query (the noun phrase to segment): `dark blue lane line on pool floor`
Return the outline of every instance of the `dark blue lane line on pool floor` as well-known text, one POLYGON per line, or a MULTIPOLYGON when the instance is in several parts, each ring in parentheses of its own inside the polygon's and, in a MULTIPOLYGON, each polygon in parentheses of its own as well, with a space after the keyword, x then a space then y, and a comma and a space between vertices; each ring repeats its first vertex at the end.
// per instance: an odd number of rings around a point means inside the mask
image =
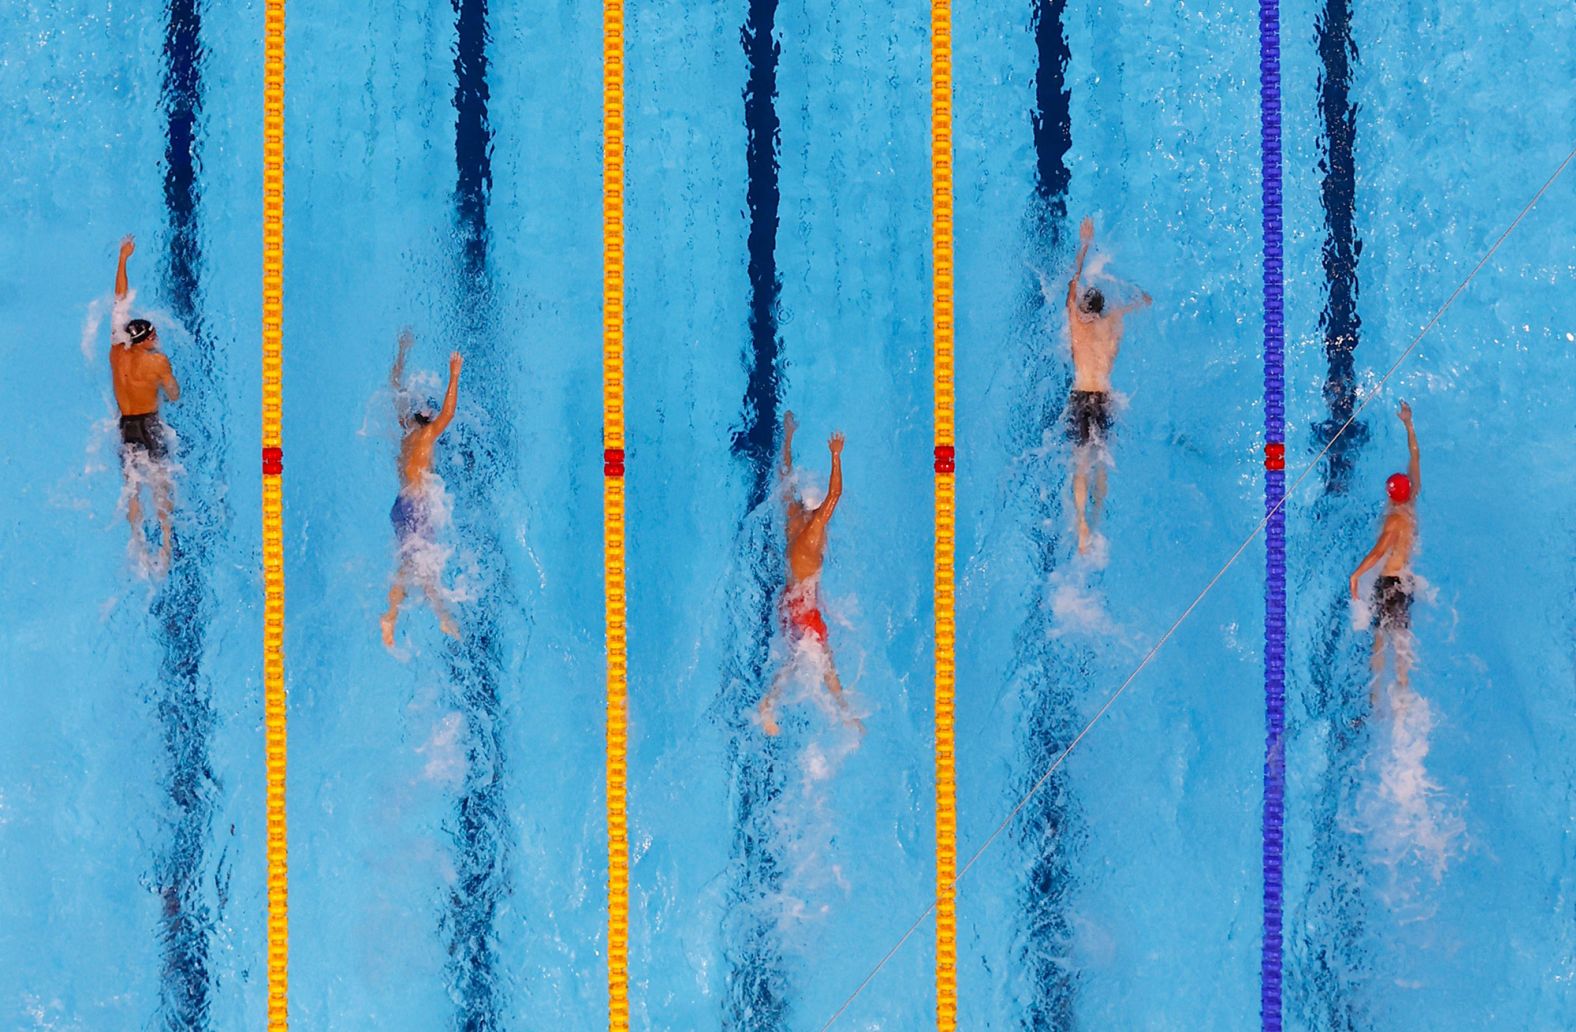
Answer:
MULTIPOLYGON (((460 1032, 496 1032, 507 1027, 508 987, 498 945, 500 909, 512 888, 509 867, 514 838, 507 807, 502 688, 510 637, 507 614, 520 613, 506 565, 499 562, 479 580, 478 597, 455 614, 464 637, 446 646, 445 662, 455 704, 466 718, 466 773, 448 828, 454 843, 454 879, 442 921, 448 944, 447 982, 455 1007, 450 1026, 460 1032)), ((454 66, 456 185, 453 216, 458 249, 452 326, 467 363, 460 394, 465 407, 483 413, 482 418, 457 420, 449 430, 453 440, 442 454, 442 473, 453 494, 455 534, 463 546, 479 556, 503 555, 502 514, 496 511, 495 482, 507 478, 512 454, 512 411, 506 371, 511 357, 501 353, 489 315, 493 302, 488 211, 492 183, 487 50, 489 39, 487 0, 454 0, 457 34, 454 66)))
POLYGON ((741 39, 749 68, 743 96, 747 143, 749 343, 743 357, 748 377, 739 424, 733 435, 732 453, 744 476, 747 495, 735 538, 736 603, 729 606, 731 647, 719 701, 723 723, 728 729, 727 755, 732 826, 729 879, 723 946, 727 969, 723 1024, 728 1030, 785 1030, 789 1008, 788 976, 770 900, 782 889, 784 870, 773 821, 784 786, 783 762, 777 740, 766 738, 748 716, 768 688, 777 591, 784 577, 780 542, 767 506, 774 495, 783 375, 778 310, 781 287, 775 251, 779 220, 779 117, 775 106, 780 45, 775 36, 776 0, 751 0, 741 39))
MULTIPOLYGON (((1364 659, 1360 641, 1349 629, 1349 608, 1342 590, 1326 600, 1308 659, 1310 690, 1303 710, 1306 727, 1330 727, 1324 771, 1311 793, 1312 860, 1297 927, 1303 930, 1293 945, 1294 972, 1287 1004, 1307 1027, 1348 1032, 1369 1027, 1357 995, 1363 976, 1367 920, 1361 888, 1367 877, 1358 841, 1340 826, 1340 814, 1355 788, 1352 772, 1359 768, 1364 734, 1351 726, 1350 719, 1361 712, 1364 659)), ((1359 513, 1349 502, 1353 469, 1368 438, 1366 425, 1357 421, 1340 437, 1334 437, 1356 408, 1355 352, 1359 343, 1358 266, 1362 246, 1355 229, 1355 147, 1358 108, 1349 95, 1358 52, 1352 36, 1352 0, 1327 0, 1318 22, 1321 197, 1326 231, 1321 253, 1327 294, 1320 321, 1327 361, 1324 395, 1328 418, 1314 426, 1312 448, 1330 447, 1322 471, 1322 491, 1312 508, 1319 537, 1335 541, 1355 540, 1361 529, 1359 513)))
MULTIPOLYGON (((1056 1032, 1076 1026, 1077 971, 1067 961, 1072 939, 1071 917, 1075 854, 1082 837, 1082 822, 1064 769, 1059 769, 1030 800, 1012 832, 1025 869, 1020 890, 1016 960, 1028 981, 1029 995, 1021 1001, 1020 1027, 1035 1032, 1056 1032)), ((1077 690, 1091 677, 1091 650, 1054 637, 1043 595, 1044 586, 1059 566, 1066 520, 1061 491, 1042 489, 1063 475, 1059 457, 1028 464, 1025 484, 1026 516, 1035 545, 1038 576, 1025 600, 1026 616, 1015 637, 1009 685, 1024 697, 1025 726, 1013 796, 1025 794, 1076 734, 1077 690)), ((1036 166, 1035 193, 1029 210, 1030 252, 1052 282, 1058 266, 1068 260, 1067 195, 1071 180, 1071 96, 1065 73, 1071 56, 1064 23, 1066 0, 1035 0, 1031 23, 1037 50, 1036 104, 1031 116, 1036 166)), ((1061 315, 1037 278, 1032 278, 1020 327, 1031 349, 1032 382, 1047 387, 1031 397, 1017 432, 1018 454, 1032 455, 1048 434, 1059 438, 1062 404, 1071 380, 1051 329, 1061 315)))
POLYGON ((206 629, 212 616, 209 579, 220 532, 217 465, 225 453, 223 423, 214 409, 223 395, 214 348, 202 319, 200 199, 198 133, 203 101, 201 11, 198 0, 171 0, 167 10, 160 102, 166 129, 164 193, 168 238, 160 276, 164 299, 191 339, 177 360, 185 392, 170 414, 183 431, 181 461, 189 470, 181 489, 192 504, 177 512, 169 571, 149 610, 162 651, 155 705, 169 761, 167 791, 174 827, 150 877, 162 899, 159 1026, 172 1030, 207 1030, 212 1000, 210 938, 229 894, 229 868, 225 849, 213 863, 211 888, 207 877, 218 788, 208 749, 216 722, 210 678, 204 668, 206 629))

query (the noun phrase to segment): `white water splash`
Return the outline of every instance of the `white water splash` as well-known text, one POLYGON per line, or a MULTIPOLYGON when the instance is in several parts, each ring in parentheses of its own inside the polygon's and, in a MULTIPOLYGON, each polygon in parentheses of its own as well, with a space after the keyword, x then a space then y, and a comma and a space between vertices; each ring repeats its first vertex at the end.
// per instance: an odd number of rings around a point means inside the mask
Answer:
POLYGON ((1375 733, 1373 750, 1364 762, 1352 812, 1344 821, 1348 829, 1365 837, 1377 866, 1375 886, 1378 897, 1405 920, 1422 920, 1431 915, 1436 906, 1428 890, 1440 884, 1451 861, 1459 857, 1466 847, 1466 826, 1459 801, 1451 797, 1428 773, 1427 760, 1436 723, 1433 708, 1426 698, 1390 684, 1374 717, 1375 733))
POLYGON ((458 712, 449 712, 441 717, 431 729, 426 741, 415 750, 426 759, 421 773, 424 781, 435 784, 448 791, 458 790, 464 783, 467 772, 466 749, 468 730, 464 715, 458 712))

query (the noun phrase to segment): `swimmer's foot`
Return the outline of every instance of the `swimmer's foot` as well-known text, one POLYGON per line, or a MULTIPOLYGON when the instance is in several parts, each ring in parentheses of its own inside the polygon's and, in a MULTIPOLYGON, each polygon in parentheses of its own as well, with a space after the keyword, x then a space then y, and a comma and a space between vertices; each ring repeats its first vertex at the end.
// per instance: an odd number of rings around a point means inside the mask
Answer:
POLYGON ((396 616, 393 612, 384 615, 380 620, 382 642, 391 652, 394 648, 394 639, 396 616))
POLYGON ((458 641, 461 637, 459 628, 451 616, 445 615, 440 620, 440 630, 445 634, 458 641))
POLYGON ((774 708, 769 700, 763 700, 758 707, 758 712, 763 729, 768 736, 777 736, 780 732, 780 728, 775 716, 774 708))
POLYGON ((1078 553, 1081 555, 1087 554, 1091 544, 1091 533, 1089 525, 1085 520, 1080 519, 1078 523, 1078 553))

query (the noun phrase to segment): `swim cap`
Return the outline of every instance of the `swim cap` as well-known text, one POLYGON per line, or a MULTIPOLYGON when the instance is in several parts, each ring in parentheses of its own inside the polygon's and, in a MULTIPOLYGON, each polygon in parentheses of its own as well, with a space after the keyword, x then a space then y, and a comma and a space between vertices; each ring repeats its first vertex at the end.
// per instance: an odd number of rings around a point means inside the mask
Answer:
POLYGON ((133 344, 141 343, 145 339, 154 334, 154 326, 147 320, 138 318, 128 321, 125 326, 129 341, 133 344))
POLYGON ((1386 491, 1391 501, 1397 504, 1404 504, 1410 500, 1412 493, 1412 485, 1408 475, 1397 473, 1390 476, 1386 482, 1386 491))

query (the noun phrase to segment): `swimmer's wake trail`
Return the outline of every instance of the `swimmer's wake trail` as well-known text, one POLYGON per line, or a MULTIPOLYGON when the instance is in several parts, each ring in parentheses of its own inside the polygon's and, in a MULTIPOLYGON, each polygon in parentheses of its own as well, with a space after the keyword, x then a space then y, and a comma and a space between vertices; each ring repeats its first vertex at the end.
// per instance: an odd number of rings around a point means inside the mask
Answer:
MULTIPOLYGON (((519 610, 505 563, 486 569, 475 598, 457 618, 464 638, 444 649, 448 679, 466 723, 465 779, 451 819, 455 868, 443 924, 449 942, 448 990, 456 1006, 449 1025, 460 1032, 491 1032, 505 1028, 506 989, 498 945, 498 910, 510 891, 508 863, 513 837, 507 810, 501 693, 508 634, 499 617, 519 610)), ((486 0, 453 0, 458 24, 455 50, 456 174, 454 225, 457 239, 454 331, 467 359, 466 404, 483 410, 481 420, 455 421, 455 443, 444 456, 445 480, 454 487, 454 533, 473 554, 483 557, 505 555, 498 528, 506 524, 495 493, 510 467, 512 409, 504 390, 508 363, 487 316, 493 304, 489 255, 488 203, 492 183, 487 71, 488 15, 486 0)))
MULTIPOLYGON (((1323 773, 1311 798, 1314 848, 1299 924, 1304 934, 1290 943, 1300 976, 1287 981, 1295 989, 1288 1005, 1310 1026, 1337 1032, 1354 1032, 1366 1026, 1356 994, 1365 973, 1363 959, 1366 919, 1361 888, 1366 876, 1358 842, 1340 827, 1340 813, 1355 787, 1352 780, 1363 736, 1350 722, 1367 691, 1355 672, 1364 669, 1361 652, 1350 631, 1346 596, 1340 591, 1328 601, 1309 662, 1310 685, 1303 722, 1307 727, 1329 727, 1323 773)), ((1355 351, 1359 342, 1358 263, 1362 247, 1354 227, 1356 106, 1349 97, 1357 51, 1351 34, 1352 0, 1327 0, 1319 25, 1322 200, 1327 232, 1321 253, 1328 293, 1320 319, 1328 365, 1324 391, 1329 417, 1314 427, 1316 448, 1330 447, 1323 470, 1323 491, 1312 507, 1313 521, 1322 540, 1354 540, 1358 515, 1347 501, 1356 460, 1368 436, 1366 424, 1354 423, 1342 436, 1334 437, 1356 409, 1355 351)))
POLYGON ((223 426, 212 408, 223 392, 213 346, 202 321, 200 194, 196 130, 202 106, 201 64, 206 55, 200 38, 201 16, 198 0, 174 0, 169 4, 163 52, 165 63, 160 102, 166 118, 164 195, 169 236, 161 281, 173 314, 190 333, 189 352, 179 355, 188 389, 179 411, 186 425, 182 460, 188 471, 185 487, 190 502, 173 531, 169 570, 149 610, 161 648, 157 708, 170 763, 166 792, 174 820, 173 835, 151 875, 162 900, 161 938, 160 1025, 171 1030, 207 1030, 211 1005, 210 936, 228 898, 229 868, 222 851, 214 866, 211 898, 205 877, 218 785, 209 756, 209 740, 216 723, 209 678, 203 668, 205 634, 212 612, 209 578, 219 531, 223 476, 211 472, 226 451, 223 426))
POLYGON ((773 536, 774 520, 761 518, 773 498, 782 375, 777 313, 781 284, 774 255, 780 207, 778 153, 780 120, 775 109, 778 44, 773 32, 777 0, 751 0, 741 38, 750 70, 743 95, 747 137, 748 268, 750 345, 745 355, 748 378, 740 425, 733 437, 732 452, 746 478, 746 499, 734 546, 742 582, 733 586, 740 601, 730 606, 732 650, 719 701, 728 731, 727 751, 733 821, 727 924, 724 940, 727 969, 723 1021, 725 1029, 768 1031, 787 1027, 788 979, 770 900, 782 889, 784 870, 772 820, 785 784, 778 742, 765 737, 748 717, 768 688, 776 593, 785 576, 773 536))
MULTIPOLYGON (((1017 965, 1027 974, 1031 990, 1021 1022, 1031 1032, 1049 1032, 1075 1027, 1077 976, 1067 958, 1074 937, 1071 923, 1074 856, 1082 837, 1081 821, 1064 772, 1059 769, 1028 804, 1013 833, 1028 866, 1022 887, 1017 965)), ((1057 569, 1065 517, 1057 473, 1044 458, 1028 466, 1028 524, 1037 559, 1037 581, 1028 600, 1026 617, 1016 634, 1009 684, 1024 696, 1027 724, 1019 767, 1028 783, 1051 766, 1076 733, 1076 687, 1089 679, 1092 658, 1088 649, 1059 645, 1052 636, 1053 620, 1046 606, 1045 587, 1057 569)), ((1038 263, 1049 269, 1066 258, 1067 196, 1071 175, 1066 159, 1071 147, 1070 91, 1065 78, 1070 52, 1063 22, 1067 0, 1036 0, 1033 23, 1037 48, 1036 109, 1031 115, 1036 159, 1035 193, 1028 216, 1029 238, 1038 263)), ((1030 345, 1029 384, 1061 384, 1060 394, 1030 393, 1016 421, 1018 453, 1029 455, 1060 434, 1060 411, 1067 384, 1048 327, 1059 314, 1035 277, 1029 285, 1020 334, 1030 345)))

